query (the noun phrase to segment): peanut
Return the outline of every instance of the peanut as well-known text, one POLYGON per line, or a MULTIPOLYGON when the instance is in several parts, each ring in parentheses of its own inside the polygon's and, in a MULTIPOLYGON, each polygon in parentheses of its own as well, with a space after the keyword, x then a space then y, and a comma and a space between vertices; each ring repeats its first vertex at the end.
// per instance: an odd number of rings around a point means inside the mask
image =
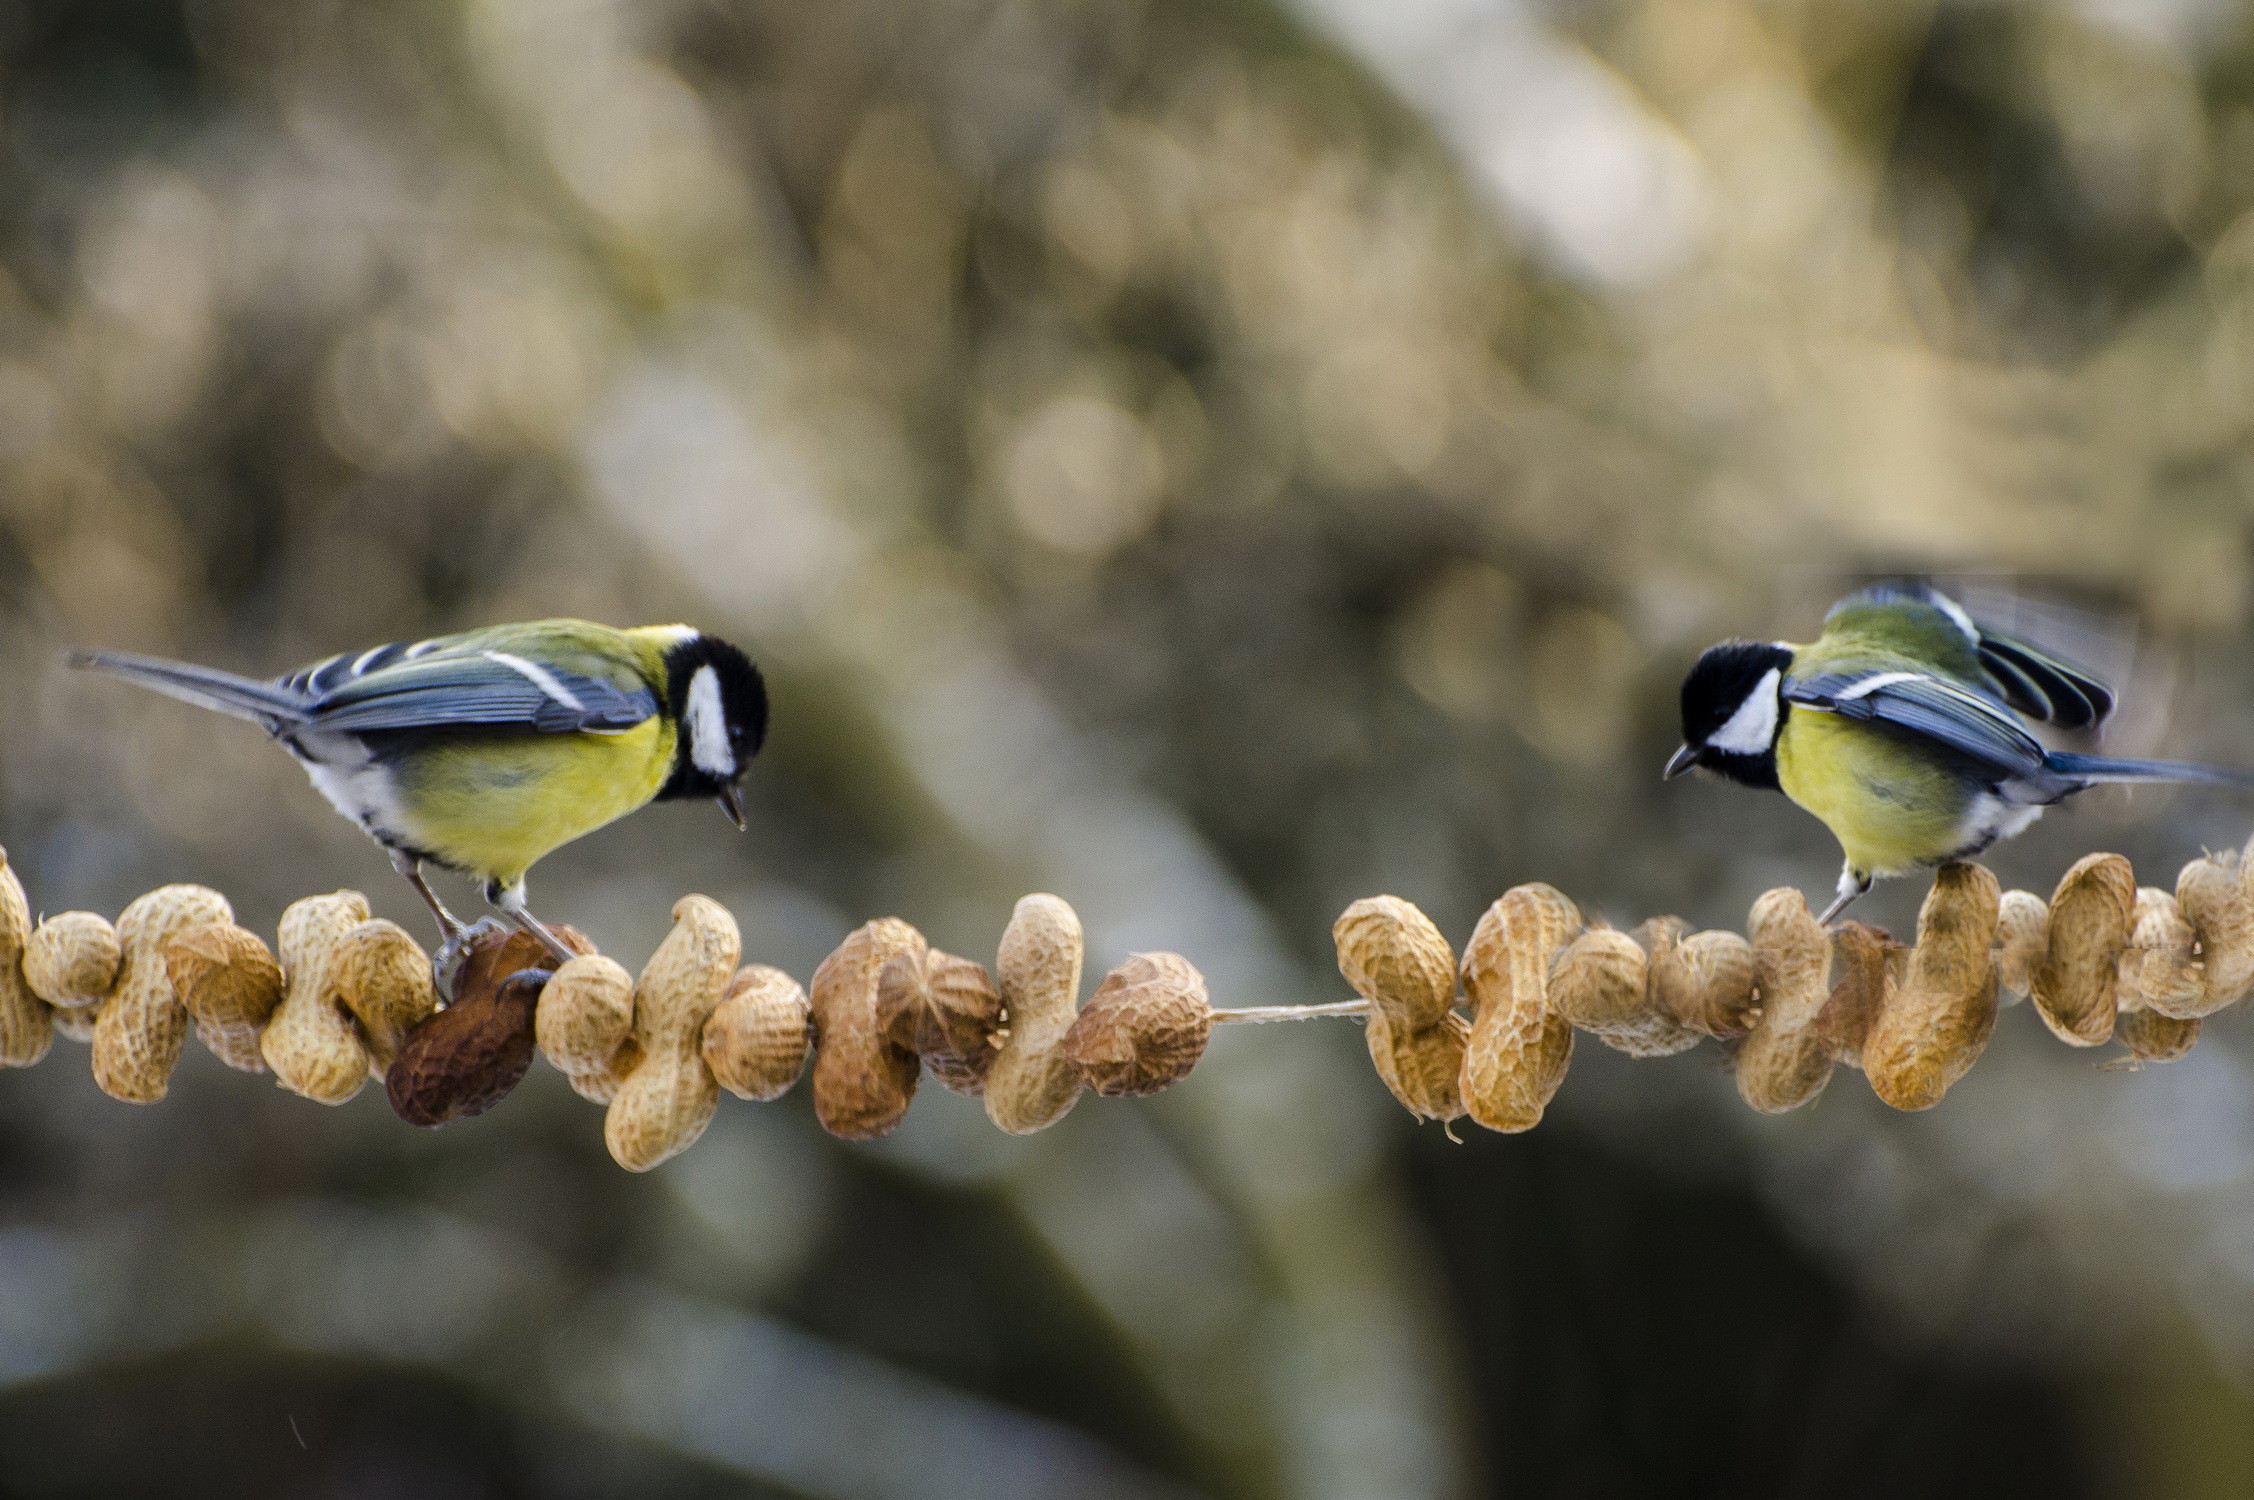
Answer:
MULTIPOLYGON (((1633 935, 1598 927, 1580 935, 1559 954, 1549 979, 1549 1002, 1552 1008, 1575 1026, 1593 1033, 1605 1044, 1635 1057, 1671 1056, 1696 1045, 1702 1035, 1659 1008, 1650 990, 1648 951, 1633 935)), ((1655 943, 1672 944, 1677 935, 1662 921, 1661 925, 1645 924, 1647 933, 1655 943)))
POLYGON ((539 1052, 565 1076, 575 1091, 593 1102, 608 1104, 639 1057, 631 1049, 634 979, 614 960, 596 953, 578 956, 560 966, 539 995, 534 1031, 539 1052))
POLYGON ((129 1102, 152 1103, 162 1099, 186 1039, 190 1017, 173 990, 162 952, 165 940, 181 929, 207 923, 232 923, 232 910, 224 896, 203 886, 177 884, 158 888, 128 904, 116 925, 123 957, 115 990, 99 1011, 93 1040, 92 1067, 96 1084, 112 1096, 129 1102))
POLYGON ((1171 952, 1133 954, 1105 977, 1075 1021, 1058 1049, 1094 1091, 1108 1097, 1137 1097, 1157 1092, 1184 1078, 1200 1059, 1211 1033, 1211 1010, 1203 977, 1185 958, 1171 952))
POLYGON ((1999 980, 2005 1005, 2017 1004, 2032 988, 2032 976, 2048 949, 2049 912, 2046 902, 2028 891, 2015 890, 2005 893, 2000 901, 1996 953, 1999 980))
POLYGON ((984 966, 929 948, 895 955, 878 971, 877 1025, 891 1044, 915 1052, 940 1084, 958 1093, 973 1095, 983 1092, 984 1080, 997 1055, 1002 1008, 1000 997, 984 966))
POLYGON ((355 1023, 339 1001, 331 976, 333 956, 344 936, 368 918, 367 904, 360 892, 343 890, 331 894, 304 898, 284 909, 276 944, 285 979, 285 996, 260 1036, 260 1053, 282 1087, 320 1103, 337 1106, 352 1098, 369 1079, 372 1059, 355 1023))
POLYGON ((2128 860, 2113 854, 2092 854, 2075 863, 2061 880, 2049 904, 2048 942, 2043 959, 2032 972, 2030 997, 2052 1032, 2072 1046, 2099 1046, 2111 1037, 2117 1008, 2118 958, 2132 935, 2136 886, 2128 860))
POLYGON ((261 1033, 283 996, 283 976, 278 964, 259 936, 231 923, 208 923, 182 929, 166 940, 163 949, 168 977, 206 1047, 231 1068, 256 1073, 266 1071, 261 1051, 261 1033))
POLYGON ((1942 865, 1920 911, 1916 944, 1910 953, 1906 980, 1888 985, 1884 1008, 1864 1047, 1863 1067, 1880 1098, 1897 1109, 1921 1110, 1937 1104, 1947 1089, 1972 1066, 1993 1032, 1997 1010, 1997 977, 1992 950, 2000 911, 2000 891, 1995 877, 1981 865, 1954 862, 1942 865))
POLYGON ((737 972, 702 1033, 701 1050, 719 1085, 742 1099, 770 1101, 785 1094, 803 1071, 812 1041, 810 1010, 804 989, 784 971, 765 965, 750 965, 737 972))
POLYGON ((995 970, 1008 1033, 987 1076, 984 1103, 990 1120, 1005 1133, 1022 1136, 1049 1127, 1070 1110, 1084 1087, 1081 1076, 1060 1053, 1061 1044, 1075 1022, 1084 948, 1081 924, 1070 905, 1054 895, 1036 894, 1021 898, 1000 941, 995 970))
POLYGON ((2199 936, 2170 893, 2154 888, 2138 888, 2135 899, 2131 946, 2123 952, 2118 968, 2118 1009, 2122 1014, 2148 1008, 2164 1019, 2193 1020, 2206 1013, 2205 968, 2196 956, 2199 936))
POLYGON ((1736 1059, 1736 1079, 1741 1098, 1761 1113, 1781 1113, 1804 1105, 1822 1091, 1833 1069, 1831 1048, 1817 1023, 1831 995, 1832 942, 1796 889, 1777 888, 1757 898, 1749 916, 1749 932, 1760 1015, 1736 1059))
POLYGON ((114 986, 123 954, 115 929, 106 919, 92 912, 72 911, 42 920, 31 934, 23 955, 23 974, 33 993, 55 1009, 94 1010, 104 1003, 114 986))
POLYGON ((1468 1028, 1452 1009, 1456 990, 1456 957, 1443 935, 1417 907, 1399 897, 1381 896, 1354 901, 1334 924, 1333 934, 1341 975, 1372 1005, 1364 1038, 1381 1081, 1414 1116, 1446 1122, 1464 1113, 1459 1083, 1468 1028))
POLYGON ((1685 937, 1671 934, 1672 941, 1650 947, 1649 982, 1657 1007, 1686 1027, 1725 1042, 1747 1035, 1754 1022, 1753 953, 1745 938, 1730 931, 1701 931, 1685 937))
POLYGON ((916 1054, 889 1041, 879 1029, 876 1012, 878 981, 884 965, 899 954, 921 952, 926 945, 920 933, 899 918, 878 918, 853 931, 818 967, 809 986, 809 1002, 816 1040, 812 1077, 816 1118, 826 1131, 848 1140, 871 1140, 889 1133, 905 1114, 920 1078, 920 1062, 916 1054))
POLYGON ((2120 1012, 2117 1018, 2114 1039, 2124 1044, 2138 1062, 2169 1062, 2188 1054, 2197 1041, 2203 1022, 2198 1018, 2175 1018, 2150 1008, 2120 1012))
POLYGON ((701 1053, 701 1033, 727 988, 740 957, 741 939, 737 924, 724 907, 706 897, 690 895, 674 904, 675 926, 644 967, 636 984, 632 1043, 640 1055, 608 1106, 604 1137, 614 1160, 629 1171, 646 1171, 688 1147, 702 1134, 718 1105, 719 1085, 701 1053))
POLYGON ((29 1066, 39 1061, 51 1046, 54 1030, 52 1011, 26 984, 22 961, 31 935, 30 911, 23 889, 7 859, 5 850, 0 850, 0 1066, 29 1066))
POLYGON ((342 937, 332 956, 332 984, 347 1010, 358 1023, 370 1056, 371 1076, 381 1082, 411 1030, 435 1010, 437 1000, 430 958, 402 927, 383 918, 361 922, 342 937))
POLYGON ((1839 923, 1830 930, 1833 953, 1833 983, 1816 1025, 1833 1062, 1862 1069, 1864 1047, 1883 1009, 1889 981, 1889 964, 1907 951, 1887 933, 1856 921, 1839 923))
POLYGON ((1462 1099, 1471 1118, 1490 1129, 1515 1133, 1535 1126, 1565 1075, 1573 1044, 1573 1026, 1547 1006, 1546 986, 1552 960, 1582 929, 1580 913, 1570 900, 1550 886, 1537 883, 1517 886, 1496 901, 1479 920, 1462 960, 1461 982, 1475 1013, 1460 1080, 1462 1099))
POLYGON ((2244 857, 2227 853, 2191 861, 2180 873, 2175 895, 2180 909, 2198 936, 2203 992, 2195 1004, 2177 1006, 2178 1014, 2206 1015, 2239 1001, 2254 982, 2254 907, 2245 888, 2248 870, 2244 857))
MULTIPOLYGON (((551 954, 531 933, 487 932, 473 943, 454 974, 450 1004, 423 1017, 405 1036, 383 1077, 387 1098, 396 1115, 409 1124, 431 1128, 484 1113, 512 1092, 528 1070, 532 1059, 535 1007, 550 974, 551 954)), ((585 947, 585 938, 565 927, 557 932, 569 948, 585 947)))

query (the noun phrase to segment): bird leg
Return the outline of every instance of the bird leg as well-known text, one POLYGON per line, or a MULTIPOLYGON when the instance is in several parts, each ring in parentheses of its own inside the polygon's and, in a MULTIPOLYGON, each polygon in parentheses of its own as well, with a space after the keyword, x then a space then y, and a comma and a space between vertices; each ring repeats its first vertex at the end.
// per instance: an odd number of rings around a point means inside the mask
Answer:
POLYGON ((555 933, 527 910, 522 880, 511 886, 503 887, 497 882, 488 881, 484 892, 489 903, 520 928, 537 938, 560 963, 568 962, 579 955, 565 945, 555 933))
POLYGON ((400 850, 394 849, 389 851, 393 866, 413 887, 430 908, 439 923, 442 934, 442 953, 462 946, 466 930, 464 925, 449 911, 430 886, 421 871, 421 859, 400 850))
POLYGON ((420 859, 401 851, 391 850, 391 858, 395 868, 413 887, 431 909, 441 927, 442 941, 432 958, 433 972, 441 994, 450 993, 449 975, 473 943, 487 933, 503 929, 491 918, 481 919, 478 923, 466 926, 447 909, 422 874, 420 859))
POLYGON ((1819 926, 1827 926, 1851 903, 1870 890, 1874 880, 1871 875, 1857 871, 1850 862, 1844 866, 1838 883, 1836 899, 1824 912, 1819 919, 1819 926))

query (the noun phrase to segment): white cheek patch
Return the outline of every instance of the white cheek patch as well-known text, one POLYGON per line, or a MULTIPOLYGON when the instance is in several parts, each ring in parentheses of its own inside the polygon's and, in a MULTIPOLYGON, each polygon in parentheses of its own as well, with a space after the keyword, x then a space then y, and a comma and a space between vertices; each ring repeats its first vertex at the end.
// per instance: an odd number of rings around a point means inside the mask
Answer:
POLYGON ((1765 755, 1772 747, 1778 729, 1780 669, 1771 667, 1727 722, 1705 742, 1709 748, 1728 753, 1746 755, 1765 755))
POLYGON ((709 665, 698 668, 690 680, 684 715, 692 763, 700 770, 715 777, 730 778, 736 771, 716 670, 709 665))

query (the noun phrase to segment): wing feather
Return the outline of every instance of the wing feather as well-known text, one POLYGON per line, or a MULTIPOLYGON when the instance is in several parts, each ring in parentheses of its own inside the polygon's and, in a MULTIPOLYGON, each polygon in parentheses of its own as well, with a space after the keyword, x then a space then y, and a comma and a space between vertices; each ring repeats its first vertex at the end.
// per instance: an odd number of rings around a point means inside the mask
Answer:
POLYGON ((1814 710, 1889 725, 1973 760, 2001 780, 2045 776, 2045 750, 2003 704, 1945 679, 1923 673, 1889 671, 1823 674, 1803 680, 1788 680, 1783 689, 1785 701, 1814 710))

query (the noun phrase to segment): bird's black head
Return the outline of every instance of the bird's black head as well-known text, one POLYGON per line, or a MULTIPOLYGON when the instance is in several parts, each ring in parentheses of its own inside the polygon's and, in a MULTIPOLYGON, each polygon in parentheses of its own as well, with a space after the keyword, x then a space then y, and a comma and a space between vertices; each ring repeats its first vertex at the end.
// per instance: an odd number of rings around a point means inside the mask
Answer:
POLYGON ((664 655, 669 714, 676 728, 677 744, 672 775, 658 794, 660 800, 712 796, 742 825, 736 785, 764 740, 768 714, 767 696, 760 673, 740 649, 714 637, 697 633, 672 646, 664 655))
POLYGON ((1778 790, 1775 744, 1783 719, 1781 684, 1795 657, 1789 648, 1770 643, 1730 641, 1706 649, 1685 679, 1680 695, 1684 742, 1665 770, 1670 778, 1697 765, 1748 786, 1778 790))

